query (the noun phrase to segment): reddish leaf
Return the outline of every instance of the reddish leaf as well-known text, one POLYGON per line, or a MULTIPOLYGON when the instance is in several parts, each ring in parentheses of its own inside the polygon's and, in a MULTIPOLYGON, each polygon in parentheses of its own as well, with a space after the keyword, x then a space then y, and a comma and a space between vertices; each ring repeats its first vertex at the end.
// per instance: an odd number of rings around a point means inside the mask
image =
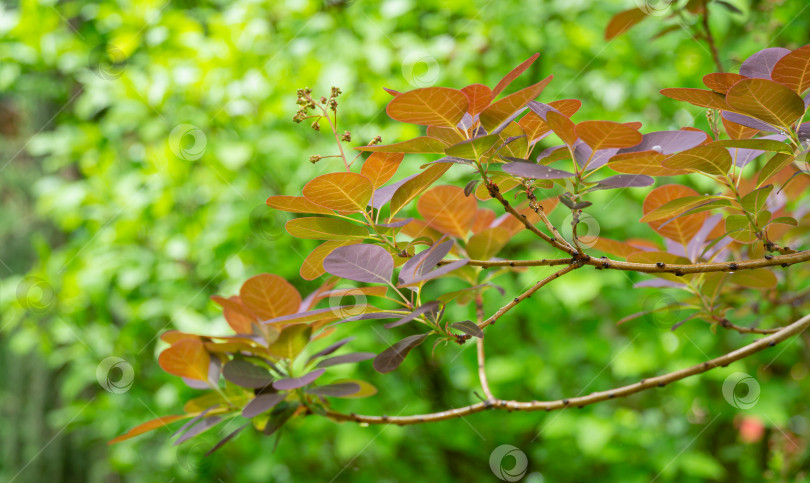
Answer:
POLYGON ((686 102, 697 106, 721 110, 732 110, 726 102, 726 98, 720 93, 708 90, 689 88, 668 88, 660 91, 661 94, 670 98, 686 102))
POLYGON ((633 8, 631 9, 620 12, 612 17, 606 29, 605 34, 606 40, 610 40, 622 34, 643 20, 647 17, 646 13, 642 10, 638 8, 633 8))
POLYGON ((783 85, 767 79, 743 79, 734 85, 727 93, 726 100, 734 110, 754 117, 767 123, 787 129, 802 117, 805 111, 804 102, 796 93, 783 85))
POLYGON ((239 297, 224 298, 219 296, 212 296, 211 299, 218 304, 223 307, 223 315, 231 328, 237 333, 242 334, 248 334, 252 332, 252 324, 258 320, 247 308, 243 306, 239 297))
POLYGON ((302 191, 305 198, 312 202, 333 210, 348 212, 361 212, 365 210, 371 198, 374 188, 371 180, 363 175, 349 172, 339 172, 318 176, 305 185, 302 191))
POLYGON ((642 142, 642 135, 637 130, 623 124, 609 121, 585 121, 576 125, 575 130, 575 134, 594 150, 613 148, 625 148, 637 145, 642 142))
POLYGON ((484 208, 479 208, 476 212, 476 214, 473 225, 471 229, 476 234, 490 227, 496 216, 495 212, 493 210, 484 208))
POLYGON ((106 444, 110 445, 123 441, 124 441, 139 435, 164 426, 173 422, 194 416, 194 414, 184 414, 182 415, 169 415, 160 417, 146 422, 134 427, 126 433, 111 440, 106 444))
POLYGON ((468 109, 469 102, 467 96, 459 90, 442 87, 428 87, 410 91, 396 96, 388 105, 386 110, 389 116, 398 121, 427 126, 441 126, 455 128, 468 109))
POLYGON ((713 145, 701 145, 671 156, 663 162, 663 166, 670 169, 679 170, 690 170, 699 172, 714 176, 723 176, 727 174, 731 168, 732 164, 732 159, 727 149, 721 146, 713 145))
POLYGON ((243 284, 240 290, 240 297, 244 305, 254 314, 264 320, 270 319, 297 312, 301 303, 300 293, 286 279, 273 274, 261 274, 250 278, 243 284))
POLYGON ((731 73, 712 73, 703 77, 703 83, 709 88, 718 93, 724 94, 737 82, 745 78, 745 76, 731 73))
MULTIPOLYGON (((704 212, 680 217, 668 222, 663 220, 649 223, 651 227, 663 236, 685 245, 696 235, 703 225, 708 213, 704 212)), ((646 214, 663 205, 673 200, 689 196, 698 196, 697 192, 692 189, 681 185, 671 184, 656 188, 649 193, 643 202, 643 213, 646 214)))
POLYGON ((465 196, 463 189, 453 186, 437 186, 424 193, 418 200, 417 209, 429 226, 439 231, 461 239, 465 239, 473 224, 477 209, 477 204, 474 198, 465 196))
POLYGON ((564 142, 571 147, 575 143, 578 138, 576 132, 575 124, 570 119, 555 111, 551 111, 546 114, 546 120, 553 132, 564 142))
MULTIPOLYGON (((518 123, 526 134, 530 143, 534 142, 550 131, 550 127, 536 112, 532 111, 523 116, 518 123)), ((551 102, 546 105, 555 109, 568 118, 577 112, 581 106, 581 101, 574 99, 566 99, 551 102)), ((533 101, 529 103, 530 109, 535 103, 533 101)), ((542 105, 540 102, 535 104, 542 105)))
POLYGON ((160 355, 158 359, 159 364, 163 370, 173 375, 203 381, 207 381, 210 361, 210 356, 201 340, 187 339, 178 342, 163 351, 160 355))
POLYGON ((609 167, 614 170, 620 173, 635 174, 640 174, 652 176, 673 176, 690 173, 686 170, 677 170, 664 167, 661 164, 666 160, 666 156, 656 151, 648 150, 649 151, 633 152, 620 154, 613 156, 609 162, 609 167))
POLYGON ((490 133, 497 127, 505 121, 513 114, 525 106, 530 101, 538 97, 554 76, 548 76, 547 78, 533 85, 507 96, 492 104, 479 114, 479 118, 481 125, 490 133))
POLYGON ((488 86, 481 84, 472 84, 460 90, 468 97, 469 104, 467 112, 471 115, 475 116, 485 109, 490 104, 494 97, 492 91, 488 86))
POLYGON ((325 369, 317 369, 303 376, 295 378, 281 379, 277 380, 273 383, 273 387, 278 390, 291 390, 306 386, 321 376, 325 371, 325 369))
POLYGON ((774 81, 781 83, 800 95, 810 88, 810 45, 807 45, 787 54, 778 61, 772 70, 771 77, 774 81))
POLYGON ((427 129, 427 136, 440 140, 448 146, 457 144, 466 140, 466 138, 459 129, 455 128, 440 127, 434 126, 429 126, 427 129))
POLYGON ((541 54, 536 53, 511 71, 500 81, 492 91, 492 97, 495 98, 515 79, 530 67, 539 56, 541 54))
POLYGON ((371 181, 375 189, 381 187, 393 177, 404 157, 404 153, 372 153, 363 165, 360 173, 371 181))
POLYGON ((396 190, 391 200, 391 218, 407 204, 441 177, 452 165, 451 163, 440 163, 431 165, 418 175, 404 183, 396 190))
POLYGON ((397 153, 408 153, 443 154, 445 149, 449 144, 439 139, 426 136, 422 136, 406 141, 389 145, 365 146, 354 147, 354 149, 359 151, 372 152, 397 153))
POLYGON ((731 139, 747 139, 751 138, 757 134, 759 130, 736 123, 727 119, 726 116, 727 113, 722 113, 721 120, 726 132, 731 139))

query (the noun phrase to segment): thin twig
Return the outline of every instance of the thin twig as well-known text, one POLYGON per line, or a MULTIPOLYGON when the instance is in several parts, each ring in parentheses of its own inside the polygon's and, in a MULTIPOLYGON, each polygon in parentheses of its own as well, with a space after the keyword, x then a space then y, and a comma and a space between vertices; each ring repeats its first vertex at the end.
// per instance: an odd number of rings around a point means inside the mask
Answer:
POLYGON ((601 391, 584 396, 552 401, 537 401, 525 402, 510 400, 487 401, 445 411, 411 416, 373 416, 341 413, 327 410, 326 416, 337 421, 350 421, 368 424, 388 424, 407 425, 434 422, 465 416, 491 409, 514 411, 522 411, 557 410, 572 407, 582 407, 618 397, 625 397, 649 389, 666 385, 691 376, 705 372, 717 367, 723 367, 780 343, 793 336, 801 333, 810 326, 810 315, 807 315, 777 332, 724 355, 690 367, 662 375, 642 380, 636 383, 605 391, 601 391))
MULTIPOLYGON (((484 338, 482 337, 476 339, 477 355, 477 360, 479 380, 484 394, 488 401, 493 401, 496 399, 493 394, 490 388, 486 374, 485 365, 484 338)), ((479 293, 475 298, 477 323, 480 325, 484 319, 483 300, 479 293)))

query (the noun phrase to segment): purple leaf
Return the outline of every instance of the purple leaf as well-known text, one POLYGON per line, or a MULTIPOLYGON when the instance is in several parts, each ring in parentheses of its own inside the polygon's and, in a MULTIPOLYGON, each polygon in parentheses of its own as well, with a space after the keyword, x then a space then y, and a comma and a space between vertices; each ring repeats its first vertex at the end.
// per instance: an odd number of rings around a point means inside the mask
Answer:
POLYGON ((273 387, 278 390, 290 390, 299 388, 308 385, 322 375, 325 371, 325 369, 317 369, 303 376, 295 378, 281 379, 277 380, 273 383, 273 387))
POLYGON ((427 338, 429 334, 420 334, 407 337, 399 341, 375 357, 373 364, 374 369, 381 373, 387 373, 392 371, 399 367, 411 350, 421 344, 427 338))
POLYGON ((393 258, 387 250, 377 245, 365 244, 358 244, 338 247, 324 259, 323 266, 326 272, 339 277, 361 282, 388 284, 393 274, 394 264, 393 258))
POLYGON ((458 123, 457 125, 458 129, 466 130, 470 128, 472 125, 474 121, 474 119, 469 113, 465 113, 462 118, 458 123))
POLYGON ((777 133, 781 131, 777 128, 760 120, 744 115, 726 111, 722 111, 722 117, 727 120, 741 125, 762 131, 777 133))
POLYGON ((398 188, 411 179, 417 176, 420 173, 416 173, 401 180, 377 189, 374 193, 371 201, 369 205, 373 208, 378 209, 382 207, 390 201, 398 188))
POLYGON ((644 134, 642 142, 636 146, 619 149, 618 154, 638 152, 652 150, 660 153, 666 155, 672 154, 692 148, 701 144, 707 138, 706 134, 702 132, 683 130, 675 131, 661 131, 644 134))
POLYGON ((273 382, 273 378, 267 369, 262 368, 244 360, 239 359, 235 359, 225 364, 223 371, 223 375, 225 379, 241 387, 258 389, 263 388, 269 385, 273 382))
MULTIPOLYGON (((737 148, 729 147, 727 149, 734 160, 736 166, 740 167, 744 167, 751 161, 765 152, 766 151, 761 150, 742 148, 737 148)), ((755 139, 764 139, 782 141, 788 138, 782 134, 773 134, 771 135, 764 136, 755 139)))
POLYGON ((257 396, 244 407, 242 411, 242 417, 251 418, 260 414, 274 407, 286 398, 287 394, 285 393, 265 393, 257 396))
POLYGON ((176 437, 184 432, 190 427, 194 425, 205 417, 208 412, 215 408, 219 405, 212 405, 190 420, 184 424, 184 425, 171 435, 171 437, 176 437))
POLYGON ((574 145, 574 156, 578 164, 583 167, 587 164, 588 170, 599 168, 608 162, 610 158, 618 153, 618 148, 614 148, 599 150, 591 157, 593 151, 586 143, 580 140, 577 140, 574 145))
POLYGON ((748 77, 756 78, 771 79, 771 73, 776 63, 791 51, 785 48, 777 47, 767 48, 753 54, 743 62, 739 70, 739 74, 748 77))
POLYGON ((401 316, 401 314, 394 312, 370 312, 366 313, 360 314, 346 318, 343 320, 331 325, 337 325, 341 323, 362 320, 385 319, 395 318, 401 316))
POLYGON ((454 243, 451 239, 444 242, 436 244, 414 256, 403 265, 399 274, 399 284, 407 284, 416 278, 429 271, 436 265, 449 253, 452 248, 454 243))
POLYGON ((307 364, 319 357, 322 357, 330 354, 334 352, 344 345, 354 340, 354 337, 348 337, 337 342, 325 348, 309 357, 307 361, 307 364))
MULTIPOLYGON (((419 167, 423 169, 426 167, 438 163, 451 163, 467 165, 472 165, 473 161, 469 159, 452 156, 446 156, 439 159, 423 165, 419 167)), ((469 140, 465 142, 470 142, 469 140)))
POLYGON ((541 119, 546 120, 546 116, 548 112, 553 111, 561 114, 558 110, 551 106, 547 104, 535 101, 529 101, 527 105, 529 109, 539 116, 541 119))
POLYGON ((403 220, 385 224, 377 224, 376 226, 380 227, 393 228, 399 228, 405 226, 414 220, 414 217, 410 217, 403 220))
MULTIPOLYGON (((805 122, 799 126, 798 131, 797 129, 797 134, 801 142, 810 143, 810 122, 805 122)), ((810 100, 810 93, 807 97, 808 100, 810 100)))
POLYGON ((218 416, 213 416, 202 420, 196 424, 188 430, 174 442, 174 445, 178 445, 198 435, 217 424, 223 419, 218 416))
POLYGON ((347 382, 343 383, 339 383, 315 387, 307 390, 307 393, 319 396, 334 397, 343 397, 358 393, 362 389, 359 384, 351 382, 347 382))
POLYGON ((416 278, 407 284, 401 284, 398 286, 403 287, 428 281, 453 271, 466 265, 469 261, 469 259, 462 259, 454 261, 434 270, 427 272, 416 278))
POLYGON ((683 284, 674 282, 668 280, 660 279, 653 279, 649 280, 645 280, 637 283, 633 285, 633 288, 683 288, 683 284))
POLYGON ((438 309, 439 304, 435 301, 431 301, 419 307, 409 314, 393 322, 384 325, 385 329, 389 329, 403 325, 415 319, 424 313, 438 309))
POLYGON ((376 354, 368 352, 358 352, 332 357, 321 361, 315 366, 318 368, 324 368, 346 363, 354 363, 364 361, 373 358, 376 354))
POLYGON ((602 179, 597 183, 599 183, 595 189, 611 189, 620 188, 639 187, 650 186, 655 183, 652 177, 645 175, 621 174, 602 179))
POLYGON ((233 438, 246 427, 251 424, 249 422, 244 424, 229 434, 224 438, 214 445, 210 450, 206 452, 204 456, 209 456, 216 451, 233 438))
POLYGON ((264 434, 268 436, 273 434, 277 431, 293 416, 299 405, 300 404, 285 404, 274 409, 264 429, 264 434))
MULTIPOLYGON (((262 322, 265 324, 270 324, 288 321, 298 319, 309 315, 326 314, 332 313, 333 314, 339 314, 341 310, 347 309, 348 310, 354 308, 354 306, 339 306, 335 307, 317 309, 305 312, 301 312, 278 317, 264 321, 262 322)), ((329 318, 331 315, 327 315, 323 318, 329 318)))
POLYGON ((723 220, 723 214, 716 214, 707 218, 704 222, 701 228, 692 238, 689 242, 686 248, 686 257, 693 261, 696 261, 706 240, 717 224, 723 220))
POLYGON ((471 321, 467 320, 451 324, 450 327, 454 328, 464 333, 474 337, 481 338, 484 336, 483 332, 478 325, 471 321))
MULTIPOLYGON (((574 173, 556 169, 546 166, 520 160, 508 163, 503 166, 503 171, 519 177, 535 179, 560 179, 573 177, 574 173)), ((512 160, 517 160, 517 158, 505 158, 512 160)))

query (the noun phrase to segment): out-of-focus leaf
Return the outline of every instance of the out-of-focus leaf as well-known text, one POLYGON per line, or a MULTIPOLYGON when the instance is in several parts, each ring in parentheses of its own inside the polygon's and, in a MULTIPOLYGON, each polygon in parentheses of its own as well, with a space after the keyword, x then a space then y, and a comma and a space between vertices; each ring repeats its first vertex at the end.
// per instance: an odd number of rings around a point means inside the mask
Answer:
POLYGON ((224 365, 222 372, 225 379, 239 386, 249 388, 263 388, 272 383, 273 379, 269 372, 266 368, 262 368, 244 360, 238 359, 234 359, 224 365))
POLYGON ((341 355, 321 360, 316 366, 318 368, 324 368, 346 363, 352 363, 361 362, 373 358, 376 354, 368 352, 356 352, 358 353, 353 353, 341 355))
POLYGON ((273 382, 273 387, 278 390, 293 390, 307 385, 311 383, 321 376, 325 371, 325 369, 316 369, 309 373, 299 377, 294 378, 280 379, 273 382))
POLYGON ((306 390, 308 394, 325 397, 345 397, 357 394, 362 390, 361 386, 354 382, 345 382, 343 383, 338 383, 314 387, 306 390))
POLYGON ((610 40, 622 34, 640 22, 647 18, 647 14, 640 8, 633 8, 620 12, 613 16, 609 22, 605 31, 605 39, 610 40))
POLYGON ((429 334, 426 333, 409 336, 399 341, 375 357, 373 364, 374 369, 381 373, 387 373, 392 371, 399 367, 412 349, 423 343, 429 334))
POLYGON ((464 333, 478 338, 483 338, 484 335, 482 330, 480 329, 478 325, 471 321, 467 320, 453 323, 449 326, 464 333))
POLYGON ((425 192, 418 200, 417 209, 429 226, 439 231, 464 240, 473 224, 477 208, 477 204, 475 198, 467 197, 461 188, 447 185, 435 187, 425 192))

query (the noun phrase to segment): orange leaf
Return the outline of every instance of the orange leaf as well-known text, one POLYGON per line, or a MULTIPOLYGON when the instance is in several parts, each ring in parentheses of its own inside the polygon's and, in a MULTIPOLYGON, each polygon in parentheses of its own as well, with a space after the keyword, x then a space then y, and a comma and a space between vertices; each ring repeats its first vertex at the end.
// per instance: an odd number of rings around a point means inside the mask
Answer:
POLYGON ((473 224, 477 210, 477 204, 474 198, 465 196, 463 189, 458 187, 445 185, 432 188, 421 196, 417 204, 417 209, 429 226, 443 233, 449 234, 458 238, 465 239, 473 224))
POLYGON ((302 264, 300 270, 300 276, 306 280, 312 280, 324 274, 323 261, 332 251, 339 247, 357 243, 356 241, 326 241, 313 250, 306 258, 302 264))
POLYGON ((110 445, 124 441, 139 435, 161 427, 176 421, 189 418, 195 416, 195 414, 184 414, 180 415, 169 415, 160 417, 146 422, 132 428, 128 432, 109 441, 107 444, 110 445))
POLYGON ((479 114, 479 120, 482 125, 489 133, 509 118, 513 114, 523 107, 531 100, 536 99, 552 79, 553 75, 548 77, 537 83, 503 98, 492 104, 479 114))
MULTIPOLYGON (((550 131, 548 124, 538 115, 534 112, 529 111, 526 115, 522 117, 518 123, 526 134, 530 143, 544 134, 550 131)), ((555 108, 566 117, 570 117, 578 111, 581 106, 581 101, 574 99, 566 99, 549 102, 548 105, 555 108)))
POLYGON ((728 150, 724 147, 716 145, 701 145, 675 154, 667 158, 663 163, 664 167, 676 170, 687 170, 696 171, 714 176, 722 176, 728 173, 733 163, 732 158, 728 150))
POLYGON ((515 79, 519 76, 533 64, 539 56, 539 52, 535 54, 515 68, 502 78, 492 91, 492 97, 495 98, 501 92, 515 79))
POLYGON ((282 277, 272 274, 261 274, 250 278, 241 286, 240 295, 242 302, 250 311, 261 319, 266 320, 298 312, 301 301, 301 297, 298 291, 282 277))
POLYGON ((304 186, 302 193, 309 201, 333 210, 348 212, 362 212, 367 207, 372 195, 374 188, 371 180, 364 175, 348 172, 339 172, 318 176, 304 186))
POLYGON ((203 342, 198 339, 184 339, 177 342, 166 349, 159 356, 158 361, 160 366, 168 373, 181 377, 204 381, 208 381, 208 375, 210 360, 210 355, 205 349, 203 342))
POLYGON ((788 129, 803 116, 805 109, 803 99, 790 89, 781 84, 767 79, 752 78, 739 81, 729 90, 726 96, 726 101, 734 110, 754 117, 770 124, 788 129))
MULTIPOLYGON (((707 211, 690 215, 682 216, 670 221, 665 220, 650 222, 650 226, 661 235, 680 243, 686 245, 701 228, 705 220, 709 215, 707 211)), ((655 209, 673 200, 689 196, 699 196, 696 191, 688 187, 675 184, 670 184, 659 187, 650 192, 644 200, 642 210, 645 215, 655 209)))
POLYGON ((372 183, 375 189, 383 185, 393 177, 404 157, 404 153, 373 153, 363 164, 360 174, 368 178, 372 183))
POLYGON ((492 90, 488 86, 481 84, 472 84, 460 90, 468 97, 469 103, 467 112, 474 117, 486 108, 491 102, 493 98, 492 90))
POLYGON ((241 302, 240 298, 236 296, 228 298, 217 296, 212 296, 211 299, 223 308, 223 315, 231 328, 237 333, 244 334, 248 334, 252 332, 252 323, 258 322, 258 318, 252 314, 241 302))
POLYGON ((435 182, 453 165, 450 163, 437 163, 429 166, 422 172, 407 181, 397 189, 391 199, 390 212, 390 217, 393 218, 401 209, 435 182))
POLYGON ((715 109, 733 111, 726 102, 726 98, 720 93, 708 90, 689 88, 669 88, 659 91, 663 95, 678 100, 687 102, 697 106, 715 109))
POLYGON ((703 83, 709 88, 718 93, 724 94, 737 82, 747 77, 746 76, 730 73, 712 73, 703 77, 703 83))
POLYGON ((478 233, 489 227, 496 217, 495 212, 490 209, 482 208, 477 210, 473 225, 471 229, 474 233, 478 233))
POLYGON ((312 202, 301 196, 293 196, 280 195, 276 196, 270 196, 265 203, 270 207, 287 212, 316 214, 334 214, 333 211, 312 202))
POLYGON ((641 250, 627 243, 614 240, 602 237, 596 237, 595 241, 593 244, 593 248, 608 254, 625 258, 632 253, 634 253, 641 250))
POLYGON ((800 95, 810 88, 810 44, 805 46, 791 52, 782 57, 775 65, 771 74, 771 78, 775 81, 781 83, 800 95))
POLYGON ((469 103, 467 96, 459 90, 442 87, 430 87, 413 90, 396 96, 388 105, 386 111, 391 118, 399 121, 426 126, 434 126, 455 127, 467 111, 469 103))
POLYGON ((617 148, 622 148, 634 146, 642 142, 642 135, 635 129, 629 126, 620 123, 608 121, 584 121, 575 126, 575 131, 576 135, 595 151, 600 149, 617 148))
POLYGON ((643 20, 647 17, 646 13, 642 10, 638 8, 634 8, 620 12, 612 17, 606 29, 605 34, 606 40, 610 40, 622 34, 643 20))
POLYGON ((738 124, 721 117, 721 120, 726 131, 730 138, 735 140, 744 139, 750 139, 759 132, 759 130, 738 124))
POLYGON ((575 124, 568 118, 554 111, 549 111, 546 115, 546 120, 553 132, 564 142, 571 147, 576 142, 577 137, 575 124))
POLYGON ((170 344, 170 345, 178 341, 186 339, 195 339, 200 340, 199 336, 195 334, 186 333, 175 330, 170 330, 160 335, 161 340, 170 344))

